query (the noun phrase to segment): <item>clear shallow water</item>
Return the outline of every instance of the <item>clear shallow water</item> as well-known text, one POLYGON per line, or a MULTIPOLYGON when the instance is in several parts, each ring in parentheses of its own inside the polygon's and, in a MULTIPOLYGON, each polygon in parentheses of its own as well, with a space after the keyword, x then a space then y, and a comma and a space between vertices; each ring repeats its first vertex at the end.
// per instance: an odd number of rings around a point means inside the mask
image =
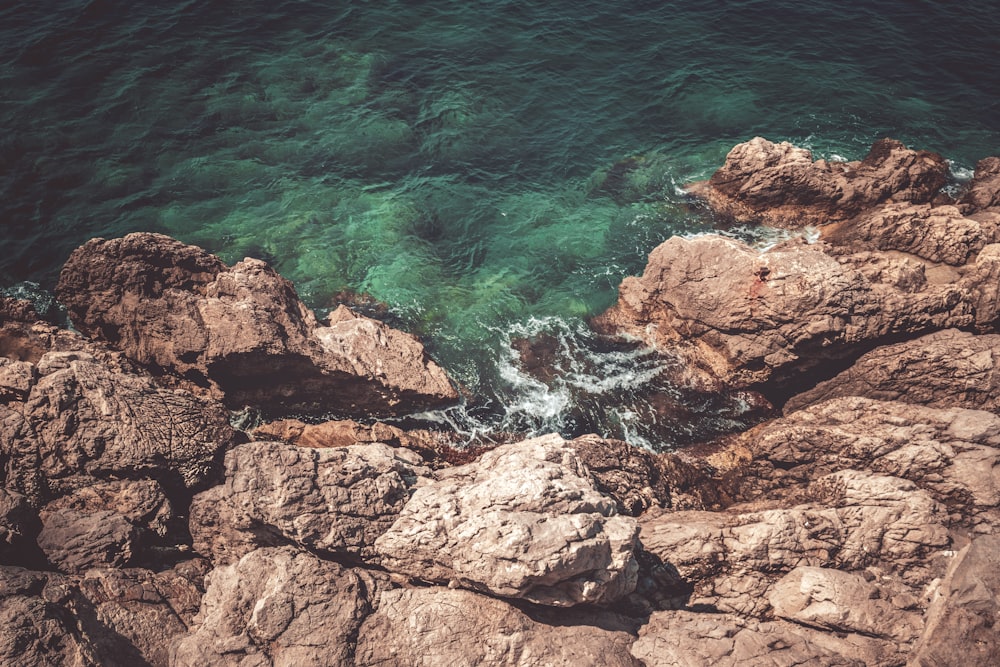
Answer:
MULTIPOLYGON (((697 232, 707 219, 680 194, 677 186, 710 175, 732 145, 757 134, 856 159, 881 135, 943 153, 961 171, 1000 149, 1000 20, 985 3, 886 2, 864 9, 826 1, 640 2, 624 7, 587 0, 541 2, 331 3, 302 1, 180 2, 167 9, 117 1, 53 1, 0 6, 0 245, 0 286, 31 279, 49 288, 69 251, 89 238, 150 229, 202 245, 231 262, 250 255, 267 259, 296 284, 304 300, 322 313, 343 288, 366 292, 389 305, 397 324, 422 336, 433 353, 478 400, 475 405, 436 418, 455 421, 470 434, 502 430, 594 430, 662 448, 705 431, 648 407, 674 388, 657 385, 652 360, 635 351, 611 350, 588 335, 581 319, 607 308, 622 277, 640 272, 650 249, 672 234, 697 232), (560 373, 543 381, 531 375, 514 350, 518 336, 553 339, 560 373)), ((739 406, 693 406, 723 420, 707 430, 731 428, 739 406)))

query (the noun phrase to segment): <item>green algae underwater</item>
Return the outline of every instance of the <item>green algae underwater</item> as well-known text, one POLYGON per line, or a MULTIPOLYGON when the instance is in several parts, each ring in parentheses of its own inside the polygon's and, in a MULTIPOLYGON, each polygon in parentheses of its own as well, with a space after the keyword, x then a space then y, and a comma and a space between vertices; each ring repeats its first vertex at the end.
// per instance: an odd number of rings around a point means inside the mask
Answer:
MULTIPOLYGON (((826 1, 638 2, 620 6, 602 2, 181 2, 166 8, 124 2, 57 0, 0 6, 0 111, 6 131, 0 139, 0 285, 15 289, 32 280, 48 290, 70 251, 91 237, 155 230, 204 247, 232 263, 248 255, 265 259, 295 283, 302 299, 322 316, 346 289, 387 303, 392 324, 417 334, 475 401, 425 418, 449 423, 474 439, 502 432, 595 432, 661 450, 741 426, 739 396, 685 405, 686 417, 663 420, 656 397, 687 398, 657 379, 663 362, 644 351, 608 345, 591 335, 584 320, 611 305, 622 277, 641 272, 648 252, 667 237, 711 230, 711 217, 683 194, 683 184, 710 176, 733 145, 757 135, 810 147, 817 156, 862 157, 873 140, 886 135, 949 157, 957 183, 970 177, 975 160, 1000 151, 1000 18, 984 4, 891 1, 857 9, 826 1), (518 351, 520 339, 545 340, 549 375, 532 375, 518 351)), ((766 232, 745 232, 754 243, 773 240, 766 232)))

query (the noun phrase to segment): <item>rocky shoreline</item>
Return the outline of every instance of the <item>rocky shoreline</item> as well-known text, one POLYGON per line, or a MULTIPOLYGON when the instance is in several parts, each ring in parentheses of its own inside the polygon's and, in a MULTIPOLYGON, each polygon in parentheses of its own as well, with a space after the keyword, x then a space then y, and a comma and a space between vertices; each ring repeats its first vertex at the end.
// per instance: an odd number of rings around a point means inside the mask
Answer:
POLYGON ((451 433, 405 429, 376 420, 455 403, 459 392, 414 337, 341 306, 320 323, 288 282, 262 261, 249 259, 230 267, 198 248, 153 233, 91 241, 74 252, 56 289, 76 331, 44 322, 27 302, 0 299, 0 663, 12 665, 748 665, 993 665, 1000 646, 994 625, 1000 613, 1000 371, 1000 157, 981 160, 971 183, 951 192, 944 158, 882 139, 861 162, 813 161, 808 151, 758 138, 734 148, 713 178, 690 189, 724 220, 820 231, 814 244, 799 237, 762 251, 720 235, 669 239, 652 252, 644 274, 622 282, 618 303, 592 323, 604 335, 641 341, 669 359, 673 383, 693 392, 737 391, 782 413, 748 431, 674 453, 654 454, 592 435, 570 440, 553 435, 464 451, 451 433), (248 407, 265 414, 265 423, 239 428, 232 411, 248 407), (286 416, 336 414, 339 420, 308 424, 286 416))

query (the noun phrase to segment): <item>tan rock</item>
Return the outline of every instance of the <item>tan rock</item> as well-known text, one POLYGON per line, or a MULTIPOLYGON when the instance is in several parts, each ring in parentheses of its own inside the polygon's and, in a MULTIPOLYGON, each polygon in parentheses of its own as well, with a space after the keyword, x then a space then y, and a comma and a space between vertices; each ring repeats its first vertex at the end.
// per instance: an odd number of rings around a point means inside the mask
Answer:
POLYGON ((292 285, 260 260, 246 259, 230 268, 205 251, 157 234, 133 234, 114 240, 94 239, 75 251, 62 270, 57 292, 78 329, 119 349, 139 363, 168 370, 198 384, 216 387, 231 406, 259 405, 274 409, 365 414, 399 414, 450 403, 459 398, 443 370, 429 359, 416 338, 342 308, 335 311, 328 327, 320 327, 312 312, 299 299, 292 285))
POLYGON ((738 221, 762 223, 778 227, 797 228, 848 219, 887 200, 916 203, 930 202, 947 181, 948 165, 944 158, 934 153, 910 150, 893 139, 882 139, 876 142, 867 156, 860 162, 813 161, 810 151, 783 142, 776 144, 758 137, 734 147, 727 156, 725 163, 708 181, 693 188, 694 193, 704 197, 716 212, 738 221))
POLYGON ((584 602, 611 602, 630 593, 635 588, 638 568, 634 557, 636 526, 632 518, 618 515, 614 501, 598 493, 571 445, 554 435, 499 447, 483 455, 477 462, 439 472, 437 481, 418 488, 390 529, 374 542, 383 567, 419 580, 485 591, 497 596, 519 598, 546 605, 569 606, 584 602))
POLYGON ((634 639, 629 627, 611 615, 593 612, 574 615, 560 609, 560 619, 540 619, 503 601, 459 589, 429 588, 387 590, 380 594, 376 611, 363 624, 358 636, 356 661, 357 666, 394 665, 401 667, 448 667, 481 665, 593 667, 638 667, 639 663, 628 653, 634 639))

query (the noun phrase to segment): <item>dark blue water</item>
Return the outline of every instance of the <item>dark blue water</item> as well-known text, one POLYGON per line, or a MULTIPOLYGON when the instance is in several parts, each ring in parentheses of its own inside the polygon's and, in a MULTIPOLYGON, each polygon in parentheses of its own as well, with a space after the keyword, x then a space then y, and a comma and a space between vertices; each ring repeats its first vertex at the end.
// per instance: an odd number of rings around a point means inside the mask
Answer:
POLYGON ((396 324, 419 334, 450 372, 480 398, 469 409, 444 415, 468 430, 594 430, 664 447, 691 436, 688 423, 666 423, 648 400, 675 390, 655 383, 658 362, 640 352, 607 349, 587 335, 582 319, 610 305, 621 277, 641 271, 648 250, 672 234, 697 232, 708 220, 677 188, 712 173, 732 145, 757 135, 811 147, 816 154, 860 158, 874 139, 889 135, 952 159, 956 176, 966 177, 977 159, 1000 152, 1000 16, 989 3, 881 2, 858 8, 820 0, 609 4, 587 0, 538 2, 181 2, 163 9, 132 2, 53 0, 0 6, 0 225, 0 285, 30 280, 50 288, 69 251, 89 238, 149 229, 205 246, 231 262, 248 255, 265 258, 296 283, 304 300, 322 313, 344 288, 368 293, 390 305, 396 324), (511 346, 519 335, 554 340, 560 373, 544 381, 528 374, 511 346))

